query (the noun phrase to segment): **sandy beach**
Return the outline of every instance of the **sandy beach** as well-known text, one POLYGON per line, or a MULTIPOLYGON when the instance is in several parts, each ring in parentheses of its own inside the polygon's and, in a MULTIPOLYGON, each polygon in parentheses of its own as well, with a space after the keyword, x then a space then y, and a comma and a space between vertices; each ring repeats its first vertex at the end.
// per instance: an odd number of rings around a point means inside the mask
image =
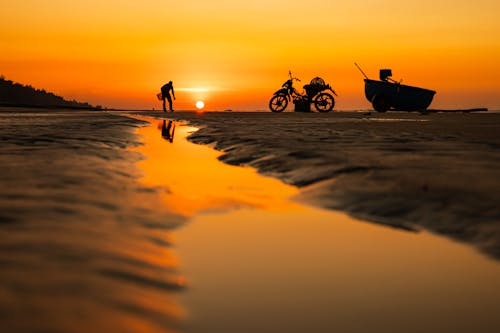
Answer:
POLYGON ((220 332, 382 332, 496 332, 500 326, 497 316, 500 298, 498 245, 499 143, 496 132, 500 114, 376 114, 350 113, 312 114, 153 112, 100 112, 65 110, 3 109, 0 115, 0 182, 2 189, 0 196, 0 330, 7 332, 177 332, 191 333, 220 332))
POLYGON ((325 114, 313 113, 261 113, 209 112, 202 114, 183 112, 165 113, 148 111, 147 116, 185 121, 201 129, 189 137, 192 142, 210 145, 223 153, 219 160, 232 165, 246 165, 257 169, 260 173, 278 178, 287 183, 300 187, 301 192, 297 200, 322 207, 344 211, 361 219, 409 230, 423 229, 471 244, 489 256, 500 258, 500 207, 497 202, 500 191, 500 138, 498 134, 500 113, 478 113, 428 114, 397 112, 384 113, 341 112, 325 114))
POLYGON ((177 281, 178 273, 175 257, 170 250, 170 231, 185 222, 186 218, 163 209, 158 194, 165 189, 146 187, 137 182, 142 172, 134 166, 141 158, 141 154, 130 149, 142 144, 134 132, 146 122, 100 112, 67 110, 5 109, 0 114, 0 182, 1 186, 0 201, 0 331, 5 332, 145 332, 164 332, 178 323, 178 310, 172 296, 183 288, 177 281))

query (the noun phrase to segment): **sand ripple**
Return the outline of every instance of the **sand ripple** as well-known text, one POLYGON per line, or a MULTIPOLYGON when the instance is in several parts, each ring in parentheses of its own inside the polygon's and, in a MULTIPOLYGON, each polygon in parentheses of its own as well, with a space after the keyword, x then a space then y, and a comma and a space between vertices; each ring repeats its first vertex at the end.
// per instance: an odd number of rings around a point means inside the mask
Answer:
POLYGON ((175 304, 175 293, 183 287, 183 280, 178 271, 176 258, 171 252, 169 231, 183 222, 184 218, 162 211, 156 189, 141 187, 137 181, 138 173, 134 163, 140 158, 139 154, 127 149, 138 144, 134 131, 141 122, 100 112, 69 112, 44 113, 0 113, 0 182, 2 189, 0 198, 0 332, 164 332, 174 330, 183 311, 175 304))
MULTIPOLYGON (((188 121, 202 129, 189 137, 193 142, 211 145, 225 153, 220 159, 228 164, 253 166, 264 174, 276 177, 302 188, 300 200, 323 207, 345 211, 358 218, 395 227, 414 230, 423 228, 442 235, 473 244, 482 251, 496 258, 500 258, 500 206, 497 201, 500 196, 500 137, 498 133, 500 114, 445 114, 393 113, 366 115, 358 112, 342 112, 322 114, 254 112, 238 113, 219 112, 200 115, 193 113, 175 113, 165 115, 170 118, 188 121)), ((148 113, 152 116, 163 117, 162 113, 148 113)))

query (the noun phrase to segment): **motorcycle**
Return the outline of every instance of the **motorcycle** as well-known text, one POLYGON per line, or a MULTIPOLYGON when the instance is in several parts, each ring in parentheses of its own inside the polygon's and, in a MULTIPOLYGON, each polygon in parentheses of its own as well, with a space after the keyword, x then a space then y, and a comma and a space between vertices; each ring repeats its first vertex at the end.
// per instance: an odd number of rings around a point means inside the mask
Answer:
POLYGON ((333 96, 329 93, 323 91, 327 90, 331 91, 336 96, 337 96, 336 92, 332 89, 330 85, 325 83, 323 79, 319 77, 313 78, 310 83, 303 86, 305 90, 305 94, 300 94, 293 86, 294 81, 300 82, 300 79, 293 77, 291 72, 289 72, 290 79, 287 80, 282 86, 282 88, 275 92, 269 103, 269 107, 272 112, 281 112, 285 110, 290 100, 294 102, 296 111, 310 112, 310 105, 313 104, 318 112, 329 112, 334 108, 335 100, 333 96))

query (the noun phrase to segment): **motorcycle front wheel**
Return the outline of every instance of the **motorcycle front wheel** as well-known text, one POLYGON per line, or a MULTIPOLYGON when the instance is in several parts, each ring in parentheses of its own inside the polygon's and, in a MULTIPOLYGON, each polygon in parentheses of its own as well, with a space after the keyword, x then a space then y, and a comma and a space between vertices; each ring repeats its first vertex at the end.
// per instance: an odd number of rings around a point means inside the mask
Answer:
POLYGON ((313 100, 316 109, 320 112, 328 112, 332 110, 334 108, 335 102, 334 97, 327 93, 321 93, 313 100))
POLYGON ((276 95, 271 98, 271 99, 269 103, 269 107, 272 112, 281 112, 286 109, 286 108, 288 104, 288 100, 285 95, 276 95))

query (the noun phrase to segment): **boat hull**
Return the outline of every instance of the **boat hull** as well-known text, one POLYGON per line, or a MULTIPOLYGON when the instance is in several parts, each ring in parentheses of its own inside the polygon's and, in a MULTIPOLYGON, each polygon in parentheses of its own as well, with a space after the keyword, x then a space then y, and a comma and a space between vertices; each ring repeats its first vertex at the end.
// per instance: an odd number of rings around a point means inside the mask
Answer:
POLYGON ((375 106, 381 103, 376 103, 383 99, 384 108, 388 109, 403 110, 426 110, 430 105, 436 92, 427 89, 388 82, 365 79, 365 95, 369 102, 373 104, 375 109, 380 108, 375 106))

